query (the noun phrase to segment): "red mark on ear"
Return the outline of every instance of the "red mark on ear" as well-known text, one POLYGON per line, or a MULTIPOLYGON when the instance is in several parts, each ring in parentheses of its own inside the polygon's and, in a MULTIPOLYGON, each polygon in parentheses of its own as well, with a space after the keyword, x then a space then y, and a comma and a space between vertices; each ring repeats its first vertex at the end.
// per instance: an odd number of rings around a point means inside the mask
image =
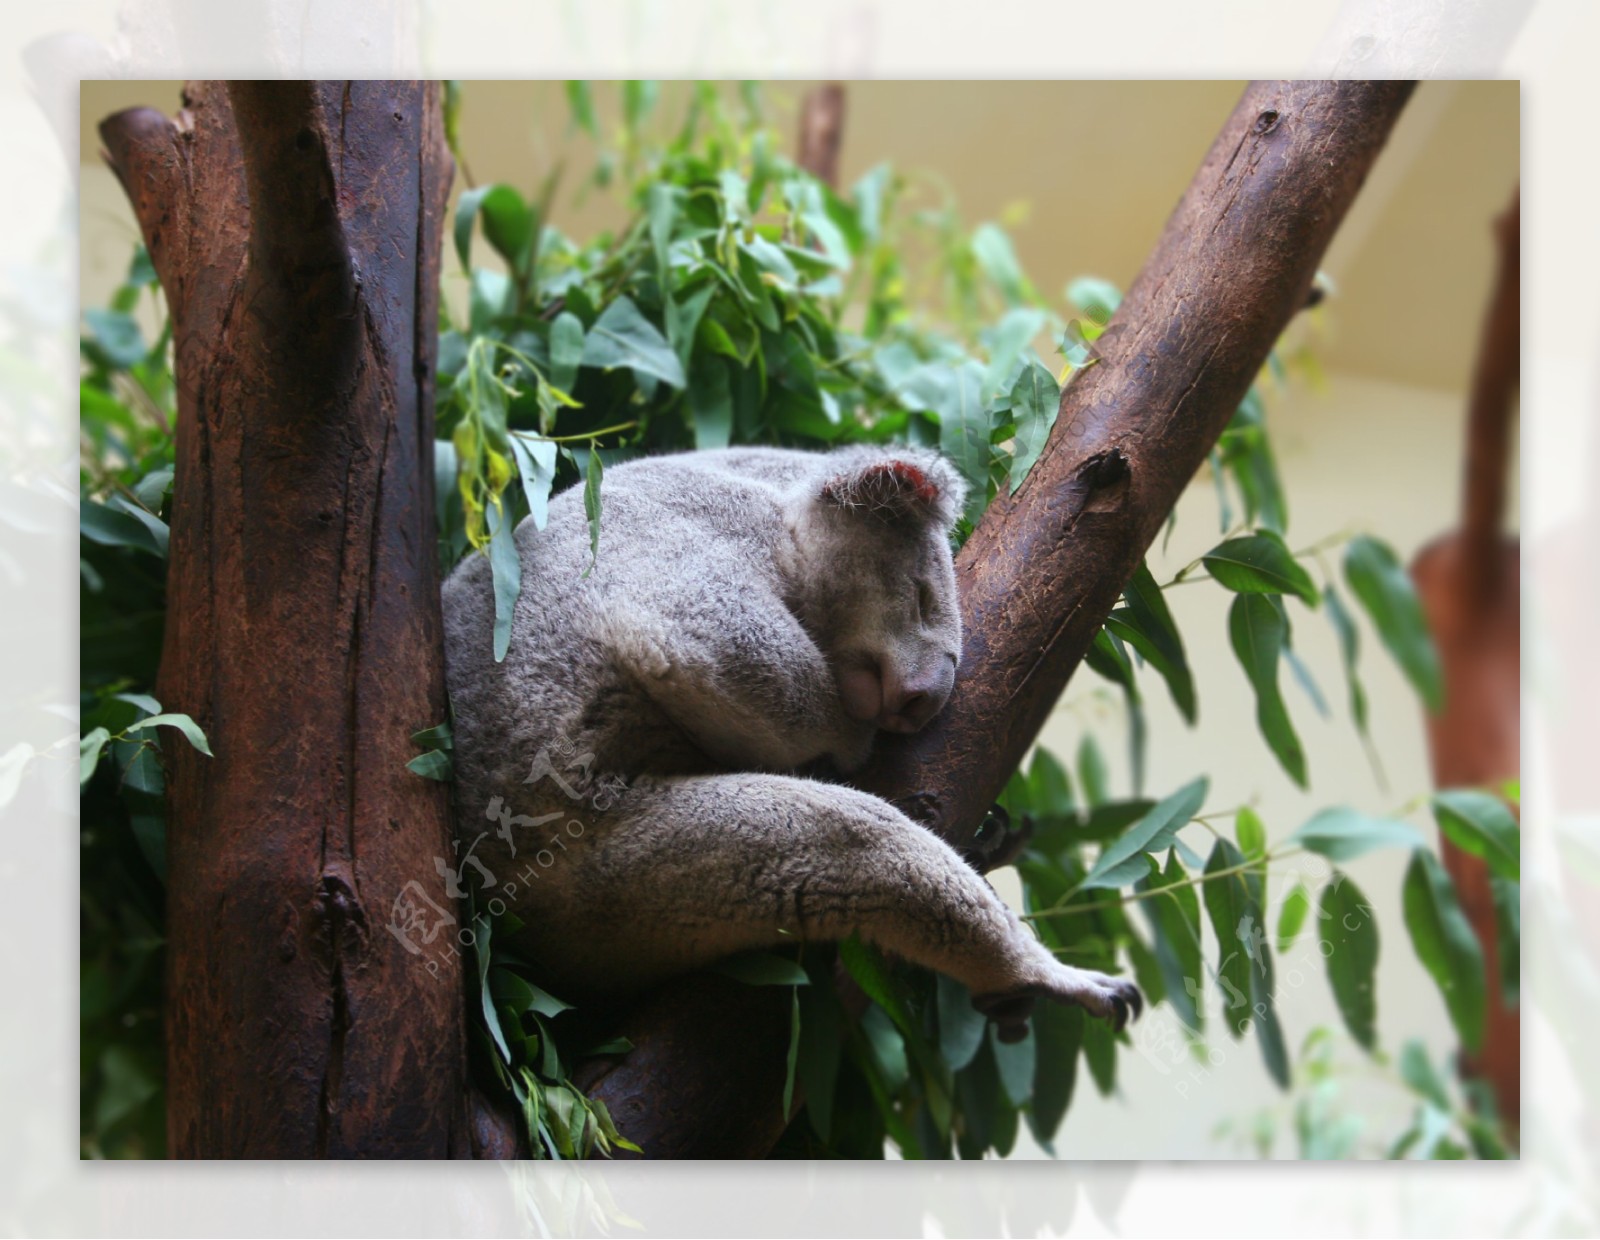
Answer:
POLYGON ((931 504, 938 499, 938 488, 922 469, 903 461, 891 461, 872 466, 863 472, 863 480, 867 481, 877 477, 892 478, 899 487, 915 495, 922 502, 931 504))

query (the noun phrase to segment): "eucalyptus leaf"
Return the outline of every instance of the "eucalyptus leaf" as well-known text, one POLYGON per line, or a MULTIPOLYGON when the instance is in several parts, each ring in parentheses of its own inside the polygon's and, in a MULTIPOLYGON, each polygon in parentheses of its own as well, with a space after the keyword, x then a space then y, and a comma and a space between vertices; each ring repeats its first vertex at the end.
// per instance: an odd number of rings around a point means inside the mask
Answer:
POLYGON ((1323 942, 1322 949, 1330 985, 1347 1029, 1358 1044, 1371 1053, 1376 1049, 1376 971, 1379 954, 1379 938, 1374 909, 1352 880, 1336 869, 1320 897, 1323 942))
POLYGON ((1015 427, 1012 457, 1009 473, 1009 485, 1013 492, 1019 489, 1042 452, 1058 413, 1060 400, 1060 389, 1050 371, 1034 359, 1024 369, 1009 391, 1008 400, 1015 427))
POLYGON ((169 726, 177 728, 193 748, 209 757, 213 756, 206 737, 199 725, 187 714, 168 712, 149 716, 128 727, 127 732, 139 731, 158 726, 169 726))
POLYGON ((675 351, 662 333, 643 316, 630 298, 620 295, 608 305, 591 327, 584 342, 581 364, 606 370, 624 367, 652 376, 674 388, 682 389, 686 383, 683 369, 675 351))
POLYGON ((1344 563, 1346 579, 1379 633, 1380 638, 1431 711, 1437 712, 1443 705, 1443 683, 1438 654, 1412 581, 1387 545, 1369 536, 1357 536, 1347 547, 1344 563))
POLYGON ((1516 820, 1504 803, 1498 797, 1477 790, 1463 788, 1442 791, 1434 795, 1432 802, 1435 817, 1443 834, 1462 851, 1484 860, 1493 875, 1501 879, 1520 880, 1520 830, 1516 820))
POLYGON ((1280 907, 1276 938, 1277 951, 1286 955, 1297 938, 1311 908, 1311 898, 1305 885, 1303 881, 1296 883, 1280 907))
POLYGON ((564 392, 570 392, 575 384, 579 367, 582 363, 585 345, 585 334, 582 321, 570 311, 565 310, 552 321, 549 340, 550 369, 549 380, 552 385, 564 392))
POLYGON ((1251 922, 1249 891, 1243 875, 1237 872, 1244 864, 1244 859, 1232 842, 1218 838, 1203 872, 1206 880, 1202 888, 1204 904, 1218 943, 1217 981, 1223 996, 1224 1021, 1229 1032, 1237 1039, 1250 1023, 1252 998, 1252 934, 1258 929, 1251 922))
POLYGON ((1149 861, 1150 874, 1138 885, 1141 892, 1158 894, 1140 901, 1154 936, 1156 957, 1168 997, 1178 1018, 1188 1030, 1200 1031, 1203 1024, 1203 1010, 1197 1002, 1204 979, 1200 922, 1200 898, 1173 850, 1169 853, 1165 868, 1158 867, 1153 857, 1149 861))
POLYGON ((982 1042, 987 1025, 986 1018, 973 1007, 971 994, 966 987, 940 972, 934 976, 939 1036, 939 1049, 941 1056, 953 1071, 960 1071, 970 1063, 982 1042))
POLYGON ((1280 655, 1287 636, 1287 624, 1280 607, 1262 594, 1246 593, 1236 597, 1230 610, 1230 637, 1233 648, 1256 693, 1258 727, 1285 771, 1302 789, 1308 784, 1304 752, 1282 699, 1278 684, 1280 655))
POLYGON ((1222 585, 1238 593, 1295 594, 1313 608, 1320 603, 1319 593, 1309 574, 1295 559, 1280 536, 1270 531, 1260 532, 1227 540, 1208 551, 1202 559, 1207 571, 1222 585))
POLYGON ((80 786, 88 782, 98 763, 103 747, 110 738, 110 732, 104 727, 96 727, 80 738, 80 786))
POLYGON ((493 652, 496 663, 503 661, 508 651, 515 606, 521 587, 521 566, 510 515, 505 502, 495 502, 488 505, 487 516, 490 532, 488 555, 491 567, 495 607, 495 620, 493 634, 493 652))
POLYGON ((1457 1032, 1467 1050, 1476 1051, 1482 1046, 1485 1018, 1485 971, 1482 951, 1472 927, 1461 908, 1453 880, 1430 849, 1415 849, 1401 892, 1405 919, 1415 952, 1439 988, 1457 1032))
POLYGON ((1421 834, 1411 825, 1398 820, 1367 815, 1343 806, 1336 806, 1319 811, 1290 837, 1289 841, 1336 862, 1346 862, 1375 849, 1390 847, 1417 848, 1424 844, 1421 834))
POLYGON ((783 985, 798 986, 808 984, 810 980, 804 969, 794 960, 764 952, 747 952, 727 958, 713 967, 712 971, 750 985, 783 985))
POLYGON ((1158 803, 1123 835, 1104 850, 1081 884, 1082 889, 1109 888, 1124 886, 1144 877, 1148 873, 1144 853, 1170 847, 1177 831, 1190 822, 1203 804, 1208 790, 1208 779, 1200 776, 1158 803))
POLYGON ((583 575, 586 579, 597 564, 603 506, 602 493, 603 465, 597 449, 591 444, 585 475, 584 499, 584 509, 590 532, 591 560, 583 575))

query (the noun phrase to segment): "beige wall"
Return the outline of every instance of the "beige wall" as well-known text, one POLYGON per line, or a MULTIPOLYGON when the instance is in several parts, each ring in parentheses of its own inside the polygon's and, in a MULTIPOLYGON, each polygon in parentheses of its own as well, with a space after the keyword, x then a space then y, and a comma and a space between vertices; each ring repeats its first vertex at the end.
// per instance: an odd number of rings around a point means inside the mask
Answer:
MULTIPOLYGON (((1451 523, 1457 502, 1463 392, 1491 274, 1488 222, 1517 180, 1519 103, 1516 83, 1424 83, 1326 262, 1341 291, 1325 315, 1330 333, 1317 348, 1330 373, 1325 393, 1297 388, 1270 400, 1270 415, 1291 504, 1292 544, 1300 548, 1341 530, 1365 528, 1388 539, 1405 557, 1451 523)), ((951 184, 970 222, 997 217, 1013 202, 1027 201, 1030 214, 1013 230, 1025 267, 1048 295, 1084 271, 1128 282, 1238 94, 1239 83, 875 83, 851 86, 843 171, 847 180, 884 157, 905 169, 930 168, 951 184)), ((1369 629, 1363 628, 1363 675, 1390 790, 1379 790, 1350 723, 1336 646, 1323 619, 1290 602, 1296 647, 1311 666, 1334 712, 1325 723, 1286 675, 1284 693, 1311 760, 1312 792, 1300 793, 1283 775, 1255 732, 1253 702, 1225 636, 1227 597, 1214 585, 1194 585, 1169 592, 1196 671, 1201 725, 1186 729, 1155 677, 1147 684, 1151 793, 1162 794, 1202 772, 1212 773, 1211 809, 1254 800, 1273 837, 1285 837, 1316 808, 1336 801, 1386 812, 1427 790, 1428 782, 1418 709, 1369 629)), ((1184 1092, 1134 1053, 1123 1054, 1120 1099, 1101 1101, 1085 1079, 1058 1148, 1063 1157, 1179 1158, 1227 1153, 1209 1139, 1215 1126, 1275 1099, 1252 1039, 1237 1045, 1219 1034, 1212 1044, 1225 1056, 1208 1080, 1189 1081, 1184 1092)), ((565 148, 566 111, 555 83, 468 84, 464 129, 467 159, 478 180, 507 180, 528 191, 565 148)), ((93 120, 136 101, 174 107, 175 83, 87 83, 83 92, 82 285, 86 305, 100 303, 119 278, 135 233, 119 189, 94 158, 93 120)), ((1385 930, 1379 973, 1379 1028, 1391 1051, 1408 1036, 1422 1036, 1439 1056, 1451 1045, 1443 1005, 1410 953, 1399 912, 1400 856, 1377 854, 1351 866, 1385 930)), ((1112 761, 1118 791, 1127 792, 1121 711, 1085 671, 1069 688, 1042 741, 1065 756, 1092 725, 1112 761)), ((1152 566, 1161 580, 1216 541, 1216 507, 1208 481, 1186 493, 1168 553, 1153 552, 1152 566)), ((1293 1047, 1313 1025, 1339 1023, 1319 969, 1296 987, 1280 965, 1282 1019, 1293 1047)), ((579 234, 621 217, 592 199, 583 212, 562 208, 557 222, 579 234)), ((1397 1095, 1379 1093, 1370 1127, 1375 1138, 1398 1132, 1397 1095)), ((797 85, 772 91, 777 123, 791 133, 797 85)), ((677 115, 670 88, 662 109, 677 115)))

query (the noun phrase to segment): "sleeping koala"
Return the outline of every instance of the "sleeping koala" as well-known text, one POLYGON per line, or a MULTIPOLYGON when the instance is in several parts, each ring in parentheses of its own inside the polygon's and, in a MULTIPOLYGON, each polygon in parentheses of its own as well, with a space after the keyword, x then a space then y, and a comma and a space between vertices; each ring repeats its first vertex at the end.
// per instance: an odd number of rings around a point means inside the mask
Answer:
POLYGON ((557 993, 573 997, 629 992, 740 951, 858 934, 892 953, 958 979, 1008 1038, 1021 1037, 1034 995, 1080 1005, 1120 1027, 1141 1003, 1131 983, 1059 963, 951 847, 880 798, 794 772, 860 767, 878 729, 913 733, 940 711, 952 688, 962 642, 948 535, 962 504, 964 485, 948 463, 928 451, 855 447, 826 454, 747 448, 635 460, 605 473, 599 551, 590 575, 590 533, 579 488, 554 498, 545 530, 525 520, 515 534, 523 579, 505 661, 493 660, 494 589, 487 557, 470 556, 444 584, 447 672, 456 732, 458 860, 477 869, 485 900, 503 899, 524 924, 516 943, 557 993))

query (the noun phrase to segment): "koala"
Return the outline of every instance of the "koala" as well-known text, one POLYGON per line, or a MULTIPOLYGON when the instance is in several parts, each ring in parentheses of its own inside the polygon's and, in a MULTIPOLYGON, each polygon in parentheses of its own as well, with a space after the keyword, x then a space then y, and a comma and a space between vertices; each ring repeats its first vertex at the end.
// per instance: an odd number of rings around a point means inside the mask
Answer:
POLYGON ((917 732, 949 698, 961 656, 961 629, 949 535, 962 506, 965 485, 947 461, 922 449, 853 447, 829 453, 749 447, 640 459, 605 472, 597 556, 578 487, 553 498, 543 530, 527 519, 514 532, 522 582, 504 662, 493 659, 494 589, 487 556, 468 557, 443 586, 448 687, 454 719, 459 865, 476 870, 484 901, 503 900, 522 923, 514 944, 563 997, 622 996, 741 951, 858 935, 891 953, 959 980, 1006 1039, 1023 1036, 1034 996, 1080 1005, 1120 1028, 1142 1003, 1130 982, 1061 964, 954 849, 886 801, 817 776, 859 768, 879 731, 917 732))

